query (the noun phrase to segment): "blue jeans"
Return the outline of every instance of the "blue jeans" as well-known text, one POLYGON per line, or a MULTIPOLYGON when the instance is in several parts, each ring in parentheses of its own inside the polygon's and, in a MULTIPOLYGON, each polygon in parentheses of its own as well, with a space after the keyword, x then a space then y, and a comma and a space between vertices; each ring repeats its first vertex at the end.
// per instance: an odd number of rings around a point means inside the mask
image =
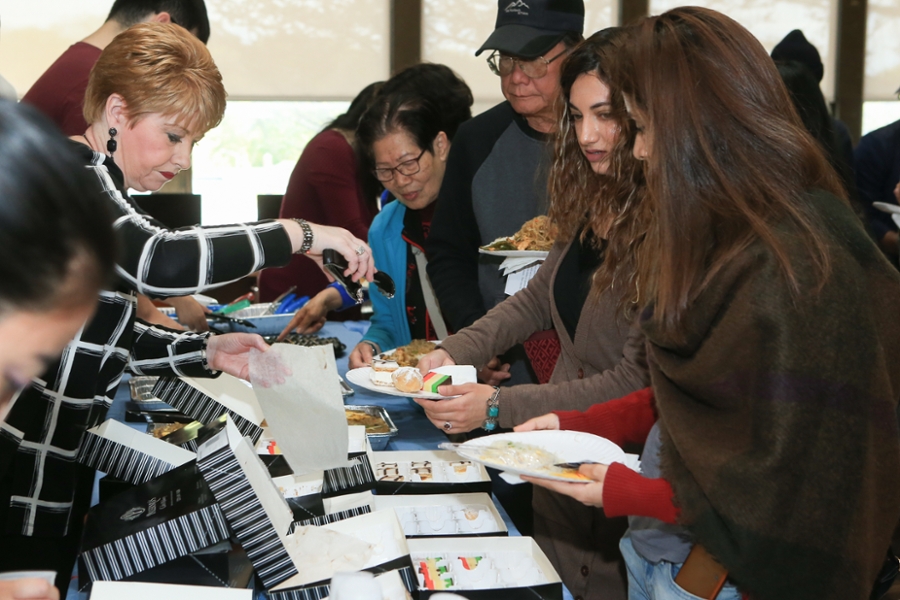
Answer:
MULTIPOLYGON (((619 546, 625 561, 628 578, 628 600, 705 600, 682 589, 674 582, 674 578, 680 569, 682 565, 663 561, 655 564, 648 561, 637 553, 627 533, 621 540, 619 546)), ((727 583, 718 595, 716 600, 741 600, 741 594, 734 586, 727 583)))

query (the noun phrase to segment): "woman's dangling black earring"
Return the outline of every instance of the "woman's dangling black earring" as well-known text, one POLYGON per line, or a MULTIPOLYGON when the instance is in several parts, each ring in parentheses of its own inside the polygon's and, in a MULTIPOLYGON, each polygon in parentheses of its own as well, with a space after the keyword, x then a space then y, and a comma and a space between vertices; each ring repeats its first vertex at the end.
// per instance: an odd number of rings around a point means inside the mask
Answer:
POLYGON ((117 147, 117 141, 114 139, 118 132, 117 132, 116 128, 111 127, 108 131, 110 138, 107 142, 107 149, 110 156, 116 151, 117 147))

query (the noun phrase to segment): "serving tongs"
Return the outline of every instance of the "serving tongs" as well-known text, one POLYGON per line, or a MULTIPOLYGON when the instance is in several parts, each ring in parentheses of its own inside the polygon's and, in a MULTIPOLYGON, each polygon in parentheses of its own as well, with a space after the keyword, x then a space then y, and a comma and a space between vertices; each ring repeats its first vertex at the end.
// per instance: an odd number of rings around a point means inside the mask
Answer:
MULTIPOLYGON (((363 292, 361 284, 353 281, 351 277, 344 275, 344 271, 349 267, 345 258, 334 249, 324 249, 323 254, 323 266, 359 305, 363 302, 363 292)), ((391 277, 383 272, 376 272, 371 283, 375 285, 377 290, 384 296, 389 299, 393 298, 395 294, 395 284, 391 277)))
POLYGON ((251 328, 257 328, 256 324, 248 320, 244 319, 216 313, 206 313, 206 319, 221 322, 230 322, 251 328))

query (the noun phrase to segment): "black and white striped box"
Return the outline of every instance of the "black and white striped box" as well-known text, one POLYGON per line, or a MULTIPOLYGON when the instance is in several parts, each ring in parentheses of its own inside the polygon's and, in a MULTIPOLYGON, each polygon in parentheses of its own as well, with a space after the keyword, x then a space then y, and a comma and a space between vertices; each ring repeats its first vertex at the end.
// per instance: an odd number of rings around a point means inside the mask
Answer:
POLYGON ((222 372, 219 377, 211 379, 184 377, 173 378, 161 377, 153 389, 153 395, 168 404, 201 423, 208 424, 226 413, 241 433, 257 443, 263 432, 262 424, 264 416, 252 387, 248 383, 222 372))
POLYGON ((229 538, 229 529, 224 514, 199 471, 196 462, 191 462, 94 506, 88 513, 82 540, 82 551, 79 557, 80 589, 84 590, 97 580, 121 580, 218 543, 229 538))
POLYGON ((196 459, 195 453, 162 441, 117 421, 110 419, 98 426, 88 430, 78 454, 77 461, 119 479, 134 484, 141 484, 196 459))
POLYGON ((283 600, 306 600, 323 598, 328 595, 328 584, 334 571, 340 569, 339 565, 320 562, 328 550, 319 543, 322 536, 344 539, 354 538, 356 543, 363 541, 365 562, 358 569, 379 572, 402 570, 412 589, 412 568, 402 530, 393 511, 383 511, 364 515, 319 527, 303 528, 292 534, 288 533, 293 521, 292 512, 250 443, 230 422, 224 430, 200 446, 198 453, 198 465, 236 535, 253 563, 270 599, 283 600))

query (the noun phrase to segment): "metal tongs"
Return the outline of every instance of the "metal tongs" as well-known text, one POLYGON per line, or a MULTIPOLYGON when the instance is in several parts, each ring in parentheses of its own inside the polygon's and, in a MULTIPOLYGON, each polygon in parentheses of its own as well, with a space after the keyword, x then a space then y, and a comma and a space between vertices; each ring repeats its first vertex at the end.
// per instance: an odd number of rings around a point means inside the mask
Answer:
MULTIPOLYGON (((324 249, 323 254, 323 266, 358 304, 363 303, 363 292, 361 284, 344 275, 344 271, 348 268, 348 264, 343 256, 334 249, 324 249)), ((388 299, 394 298, 395 293, 395 284, 391 277, 383 272, 376 272, 372 282, 380 293, 388 299)))
POLYGON ((231 316, 214 313, 206 313, 206 319, 221 322, 231 322, 251 328, 257 328, 257 326, 252 322, 248 320, 231 316))

